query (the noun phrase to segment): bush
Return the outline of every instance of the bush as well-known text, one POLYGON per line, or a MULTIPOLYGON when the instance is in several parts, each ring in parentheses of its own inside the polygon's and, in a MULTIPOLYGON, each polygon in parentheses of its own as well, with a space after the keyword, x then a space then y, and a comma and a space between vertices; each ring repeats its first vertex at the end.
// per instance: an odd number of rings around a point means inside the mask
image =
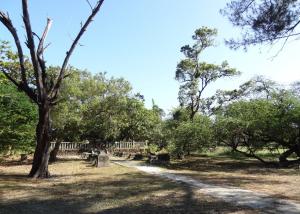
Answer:
POLYGON ((200 152, 209 148, 212 146, 212 139, 213 133, 212 124, 211 120, 207 117, 198 115, 193 121, 188 121, 182 122, 178 125, 176 129, 173 130, 173 137, 169 143, 168 149, 172 156, 178 157, 182 157, 186 154, 188 155, 192 152, 200 152))
POLYGON ((159 151, 159 146, 155 144, 150 144, 149 147, 150 154, 151 153, 153 154, 159 151))

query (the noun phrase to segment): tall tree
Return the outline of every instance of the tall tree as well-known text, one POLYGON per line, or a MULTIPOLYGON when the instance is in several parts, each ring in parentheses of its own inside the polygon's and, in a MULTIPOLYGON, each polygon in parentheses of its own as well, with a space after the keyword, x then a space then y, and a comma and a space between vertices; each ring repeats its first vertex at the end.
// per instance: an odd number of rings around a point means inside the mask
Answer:
POLYGON ((185 56, 186 58, 180 61, 177 66, 176 73, 175 77, 181 84, 179 92, 179 99, 181 106, 186 106, 190 111, 190 119, 192 120, 201 107, 202 101, 203 93, 209 84, 221 78, 226 77, 230 77, 240 74, 237 70, 229 67, 228 63, 225 60, 221 65, 217 65, 204 62, 199 62, 200 55, 208 48, 214 46, 214 38, 217 34, 217 30, 206 27, 203 27, 196 30, 192 38, 195 42, 192 46, 188 45, 182 47, 181 51, 185 56))
MULTIPOLYGON (((38 107, 39 120, 36 129, 36 147, 34 155, 33 162, 29 177, 40 178, 49 177, 48 165, 50 149, 50 110, 58 101, 58 96, 62 81, 67 76, 66 72, 69 60, 77 45, 80 39, 93 19, 100 10, 104 0, 98 0, 94 7, 91 7, 91 13, 82 25, 80 30, 76 37, 72 43, 70 48, 67 52, 60 70, 59 71, 55 80, 48 76, 46 62, 44 58, 44 52, 48 45, 45 45, 45 41, 52 24, 52 20, 48 19, 45 29, 41 37, 38 37, 36 33, 33 32, 28 8, 28 0, 22 0, 22 12, 26 35, 27 36, 26 45, 30 53, 30 57, 34 75, 34 80, 35 84, 34 87, 28 79, 30 71, 25 67, 25 58, 22 45, 14 25, 8 14, 2 11, 0 13, 0 21, 13 37, 18 53, 18 59, 11 59, 15 64, 18 60, 18 64, 17 68, 8 64, 2 63, 0 69, 11 82, 13 83, 36 103, 38 107), (20 78, 15 78, 13 74, 17 71, 14 69, 18 69, 20 78), (39 38, 37 46, 35 37, 39 38)), ((10 58, 9 55, 6 57, 10 58)))
POLYGON ((231 23, 235 26, 241 28, 244 32, 241 39, 232 39, 225 42, 232 48, 236 49, 240 47, 248 48, 248 46, 265 43, 271 44, 275 42, 284 39, 284 45, 290 37, 297 36, 300 34, 298 27, 300 22, 300 3, 296 0, 257 0, 259 1, 251 0, 234 0, 227 4, 226 8, 220 11, 223 15, 228 17, 231 23))

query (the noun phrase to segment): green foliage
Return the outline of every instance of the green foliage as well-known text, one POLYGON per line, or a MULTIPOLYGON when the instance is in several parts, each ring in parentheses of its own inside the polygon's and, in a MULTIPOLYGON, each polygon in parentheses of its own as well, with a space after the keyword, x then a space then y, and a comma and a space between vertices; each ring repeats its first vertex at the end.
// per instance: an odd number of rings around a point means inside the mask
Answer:
MULTIPOLYGON (((60 101, 51 111, 51 116, 52 140, 62 141, 99 140, 103 142, 124 140, 147 141, 156 145, 160 145, 162 141, 162 122, 163 110, 158 107, 153 100, 153 108, 148 110, 145 106, 141 95, 133 95, 131 86, 128 81, 121 78, 108 78, 102 73, 94 75, 84 71, 71 67, 68 70, 69 76, 65 80, 61 88, 59 97, 60 101)), ((14 149, 27 150, 31 149, 34 144, 35 127, 37 118, 36 106, 28 100, 24 94, 20 92, 1 74, 0 93, 0 125, 1 129, 0 134, 1 150, 14 149)), ((48 71, 50 79, 60 70, 59 67, 49 67, 48 71)))
MULTIPOLYGON (((17 81, 21 80, 20 72, 20 68, 18 54, 11 49, 10 43, 6 41, 0 40, 0 65, 1 73, 4 71, 17 81)), ((24 68, 28 70, 27 77, 28 80, 30 85, 35 84, 34 77, 34 76, 31 63, 28 57, 24 56, 24 68)))
POLYGON ((152 154, 158 152, 159 150, 159 146, 156 144, 150 144, 149 147, 150 154, 151 152, 152 154))
POLYGON ((60 98, 63 100, 53 109, 52 113, 54 132, 57 138, 71 141, 80 139, 84 140, 87 139, 92 141, 99 140, 103 142, 112 141, 128 140, 158 142, 161 135, 161 116, 163 113, 159 107, 153 103, 153 109, 146 109, 141 95, 133 95, 131 92, 132 89, 128 81, 121 78, 108 78, 102 73, 94 75, 87 72, 78 70, 72 67, 69 71, 72 75, 67 78, 62 86, 60 98))
POLYGON ((161 135, 161 122, 160 111, 157 111, 157 109, 146 109, 143 102, 137 98, 127 97, 124 106, 118 106, 123 108, 120 109, 122 118, 117 118, 120 129, 120 133, 119 140, 125 140, 146 141, 153 143, 159 143, 161 135))
POLYGON ((24 93, 20 92, 5 78, 3 74, 0 74, 0 151, 3 152, 10 152, 8 153, 19 151, 31 151, 34 149, 35 135, 35 128, 37 121, 37 110, 35 106, 27 97, 24 93))
POLYGON ((168 150, 174 155, 179 157, 188 154, 188 155, 192 152, 200 152, 209 148, 209 147, 213 147, 213 124, 210 118, 206 116, 198 115, 192 120, 194 121, 186 120, 181 121, 177 120, 169 121, 169 128, 171 129, 171 133, 169 135, 170 140, 168 146, 168 150))
POLYGON ((259 96, 254 99, 240 99, 227 105, 219 115, 217 116, 215 125, 216 135, 218 140, 236 150, 242 151, 245 155, 254 157, 264 162, 258 153, 263 150, 267 150, 270 152, 277 152, 277 157, 285 161, 287 157, 294 153, 300 158, 299 136, 300 137, 299 129, 300 125, 300 99, 294 95, 291 91, 273 88, 272 93, 265 97, 259 96), (285 151, 290 151, 291 153, 282 152, 282 148, 285 151))
POLYGON ((205 98, 203 101, 202 111, 205 112, 209 115, 218 114, 222 109, 224 107, 236 100, 254 99, 267 99, 271 97, 278 89, 277 85, 274 81, 268 80, 261 76, 258 76, 253 78, 241 85, 238 89, 230 90, 219 90, 211 97, 205 98))
MULTIPOLYGON (((83 116, 83 110, 82 108, 84 99, 88 99, 88 95, 86 90, 84 89, 83 82, 91 77, 89 73, 79 70, 75 68, 71 67, 68 71, 71 75, 67 78, 66 78, 62 85, 59 98, 61 101, 55 106, 53 108, 51 112, 52 126, 53 131, 52 136, 53 140, 76 141, 80 140, 84 131, 83 122, 82 120, 83 116)), ((56 67, 51 67, 47 70, 52 73, 56 73, 60 69, 56 67)), ((97 88, 96 85, 94 90, 99 88, 97 88)), ((89 88, 86 86, 87 90, 89 88)))

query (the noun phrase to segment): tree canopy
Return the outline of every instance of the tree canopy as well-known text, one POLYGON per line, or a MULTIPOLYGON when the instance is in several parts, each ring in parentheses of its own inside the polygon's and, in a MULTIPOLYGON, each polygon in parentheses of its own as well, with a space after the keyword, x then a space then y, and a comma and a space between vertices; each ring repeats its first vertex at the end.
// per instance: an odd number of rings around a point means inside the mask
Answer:
POLYGON ((299 97, 295 95, 291 89, 285 89, 278 86, 270 85, 270 81, 260 79, 261 81, 255 82, 257 87, 253 87, 253 85, 248 83, 241 85, 239 95, 235 97, 232 101, 223 106, 222 110, 216 115, 216 122, 215 127, 217 139, 234 150, 250 157, 253 157, 265 163, 269 163, 258 153, 263 150, 267 150, 273 154, 278 160, 281 165, 287 165, 300 161, 300 136, 299 129, 300 125, 299 121, 300 101, 299 97), (268 87, 260 88, 263 81, 268 87), (288 160, 294 155, 294 159, 288 160))

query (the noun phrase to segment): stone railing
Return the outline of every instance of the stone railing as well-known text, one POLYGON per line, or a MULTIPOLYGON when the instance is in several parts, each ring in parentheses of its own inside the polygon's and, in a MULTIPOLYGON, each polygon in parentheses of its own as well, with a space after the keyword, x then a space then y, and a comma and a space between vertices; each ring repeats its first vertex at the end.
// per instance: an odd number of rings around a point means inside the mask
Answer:
POLYGON ((125 150, 128 149, 144 149, 148 148, 148 146, 147 142, 115 142, 113 147, 116 149, 121 149, 119 150, 123 149, 125 150))
MULTIPOLYGON (((78 151, 82 149, 84 150, 88 149, 89 145, 89 143, 87 142, 82 143, 81 141, 80 143, 74 142, 61 142, 60 144, 59 151, 78 151)), ((55 146, 55 142, 51 142, 51 151, 55 146)))

